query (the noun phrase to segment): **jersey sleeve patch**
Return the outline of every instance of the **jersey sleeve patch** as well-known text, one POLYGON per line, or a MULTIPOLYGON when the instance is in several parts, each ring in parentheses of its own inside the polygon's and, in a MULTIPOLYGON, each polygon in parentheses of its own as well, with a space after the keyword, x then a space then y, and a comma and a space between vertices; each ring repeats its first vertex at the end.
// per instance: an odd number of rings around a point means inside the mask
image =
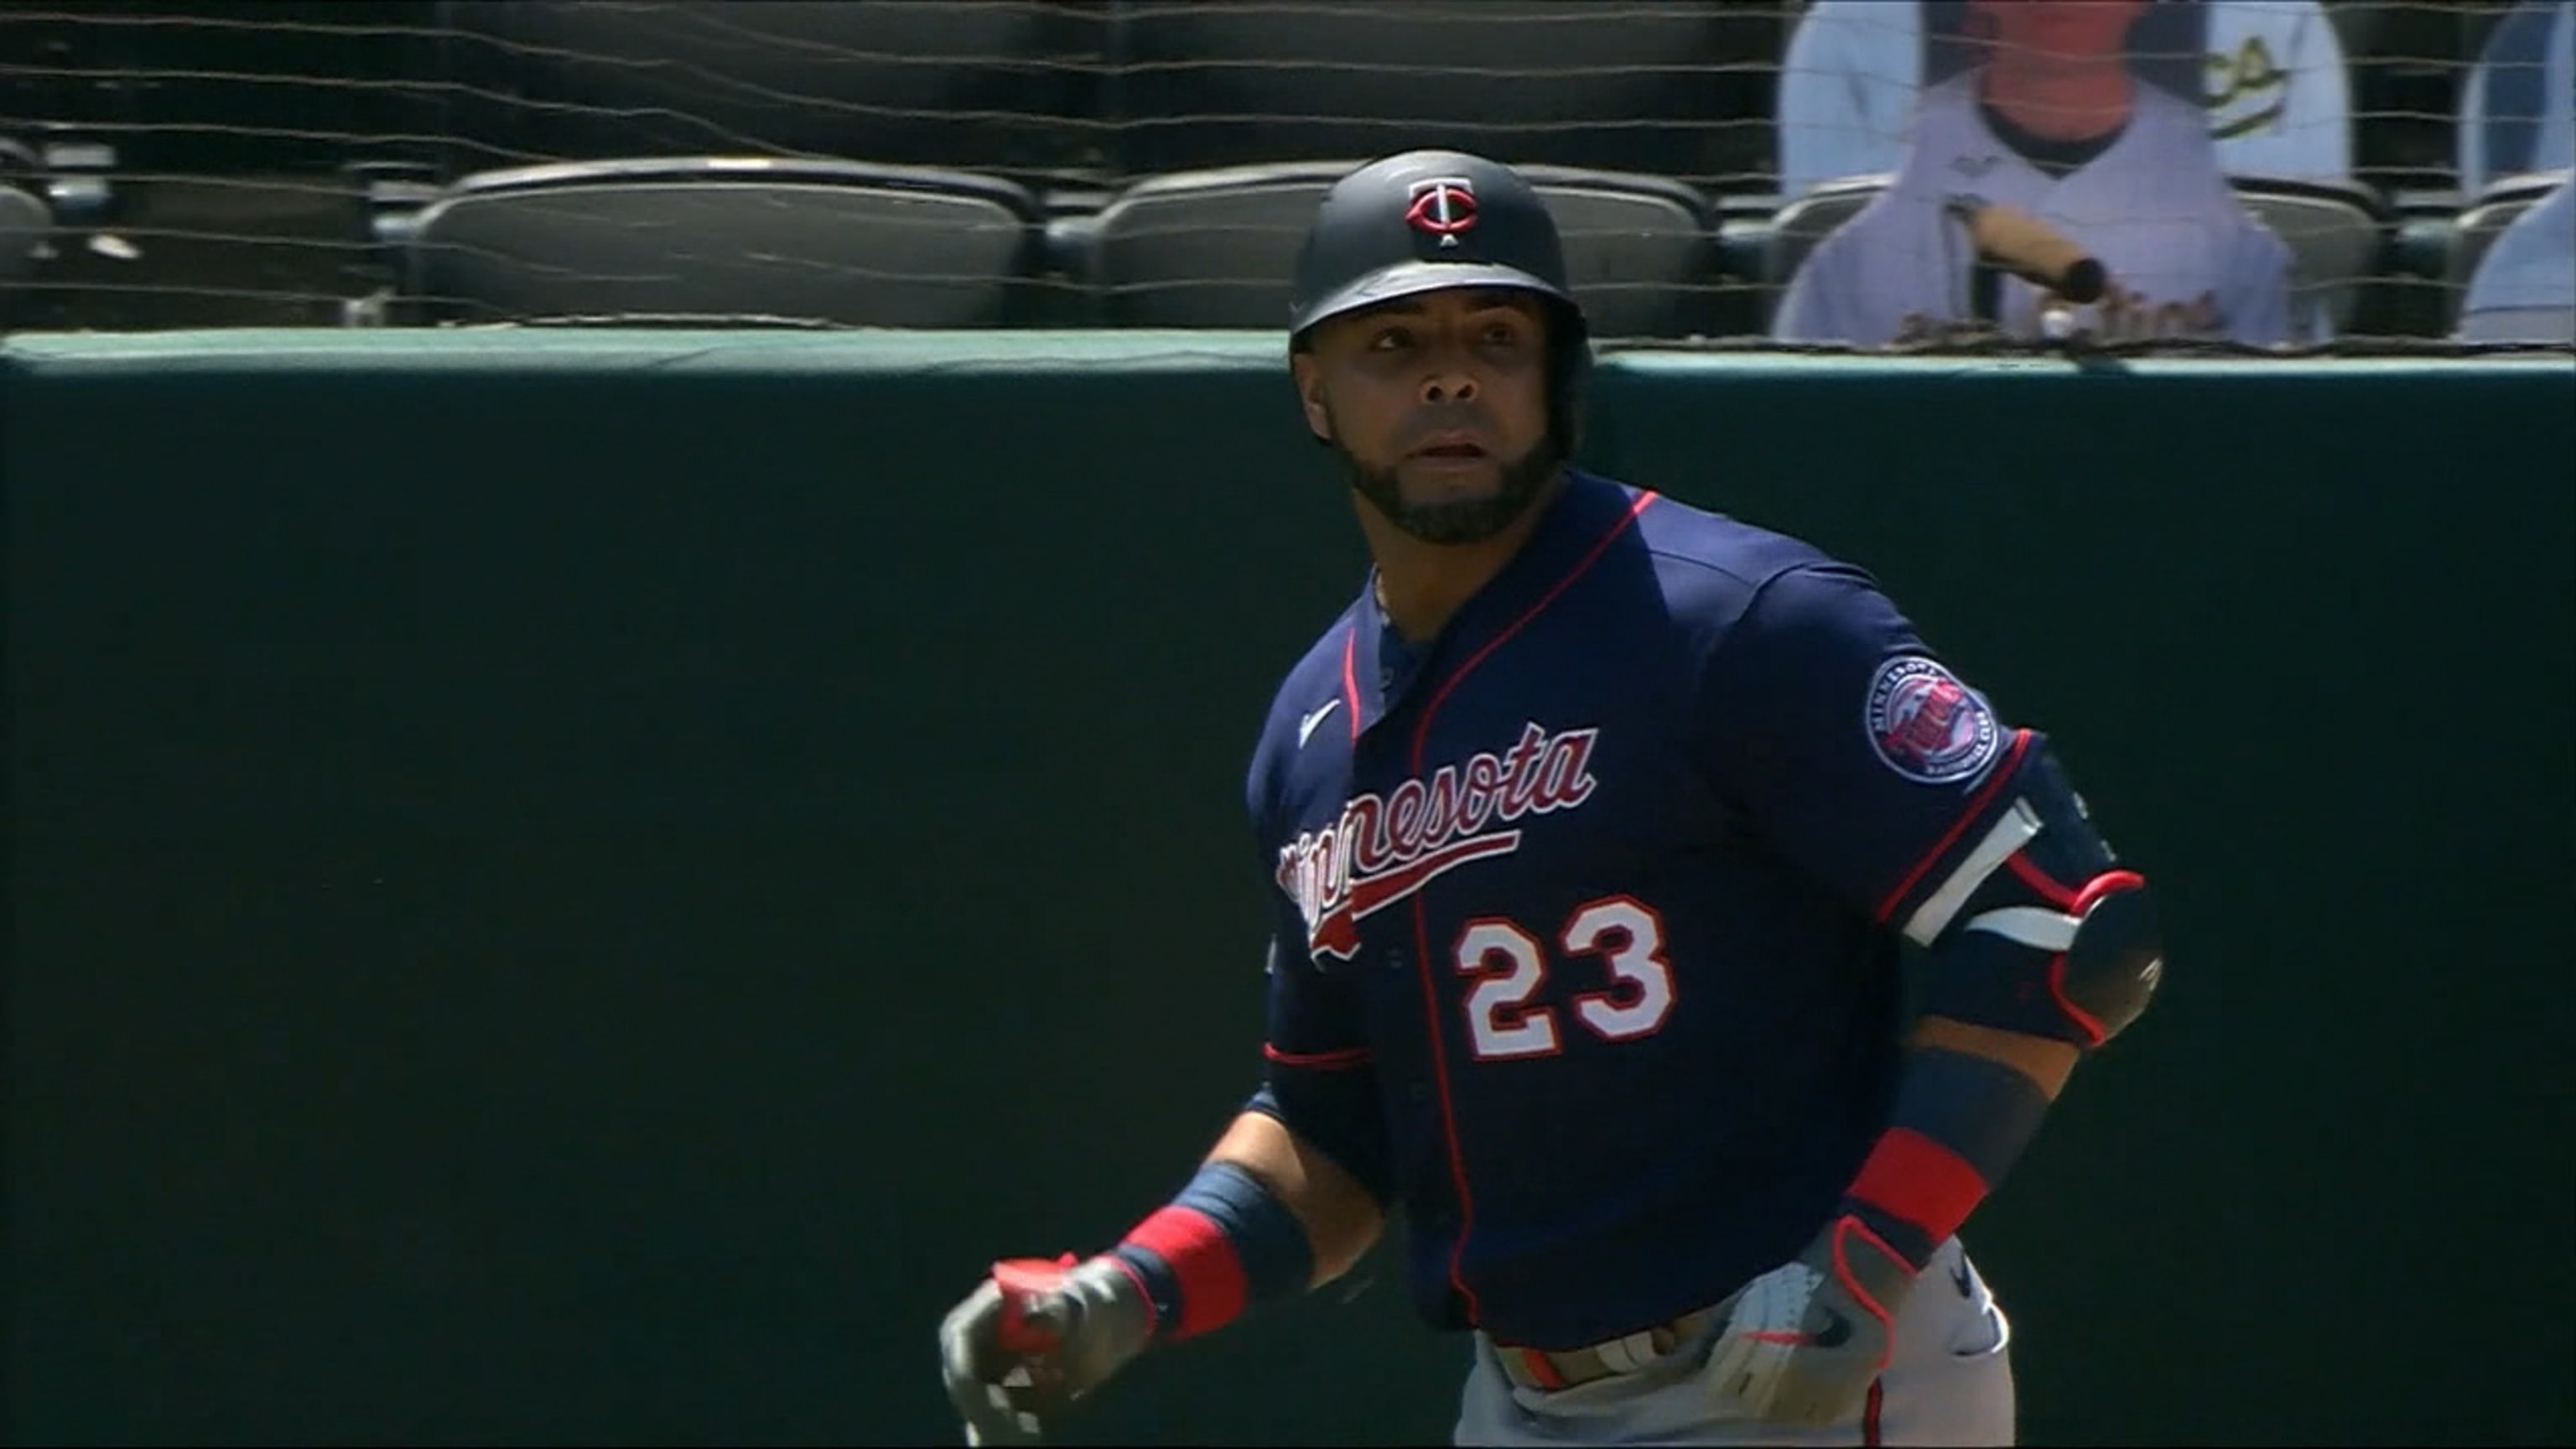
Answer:
POLYGON ((1902 778, 1928 785, 1943 785, 1973 779, 1990 767, 2000 752, 2005 733, 1987 702, 1942 664, 1917 654, 1891 658, 1879 666, 1868 690, 1865 729, 1878 759, 1902 778))

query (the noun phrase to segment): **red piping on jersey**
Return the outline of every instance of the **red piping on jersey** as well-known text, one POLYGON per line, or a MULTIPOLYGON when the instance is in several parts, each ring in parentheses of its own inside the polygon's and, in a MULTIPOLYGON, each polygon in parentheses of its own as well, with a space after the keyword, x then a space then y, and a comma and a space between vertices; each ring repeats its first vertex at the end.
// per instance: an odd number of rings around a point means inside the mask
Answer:
MULTIPOLYGON (((2060 953, 2051 960, 2048 970, 2048 983, 2055 1005, 2087 1035, 2089 1047, 2100 1047, 2108 1038, 2100 1020, 2081 1009, 2066 994, 2064 983, 2067 953, 2060 953)), ((2066 910, 2080 925, 2092 907, 2104 897, 2117 890, 2145 888, 2144 878, 2134 871, 2114 870, 2095 876, 2073 900, 2066 910)))
POLYGON ((1881 1421, 1883 1401, 1883 1379, 1874 1378, 1869 1387, 1866 1398, 1862 1426, 1864 1446, 1879 1446, 1883 1443, 1881 1421))
MULTIPOLYGON (((1452 1177, 1459 1199, 1459 1221, 1450 1256, 1449 1273, 1451 1285, 1465 1303, 1471 1327, 1481 1322, 1478 1299, 1462 1278, 1463 1250, 1473 1228, 1473 1206, 1457 1132, 1445 1058, 1438 991, 1432 973, 1424 898, 1416 893, 1413 908, 1418 976, 1422 986, 1435 1081, 1452 1177)), ((1556 584, 1547 590, 1532 606, 1475 652, 1449 676, 1429 699, 1417 724, 1410 753, 1410 772, 1421 775, 1428 731, 1440 706, 1457 685, 1496 649, 1534 619, 1583 574, 1659 495, 1643 490, 1633 505, 1556 584)))
POLYGON ((2075 908, 2078 897, 2077 892, 2059 883, 2026 859, 2021 852, 2016 851, 2008 860, 2008 864, 2020 879, 2049 903, 2080 917, 2082 913, 2075 908))
POLYGON ((2012 776, 2018 760, 2028 745, 2030 730, 2015 730, 2013 744, 2007 755, 1950 829, 1906 874, 1878 908, 1877 917, 1882 924, 1891 919, 1898 907, 1921 878, 1955 843, 1972 822, 1978 819, 1993 797, 2012 776))
POLYGON ((1567 1381, 1556 1368, 1550 1355, 1543 1350, 1525 1348, 1503 1352, 1516 1352, 1532 1378, 1540 1387, 1551 1390, 1560 1390, 1568 1386, 1567 1381))
POLYGON ((1832 1263, 1841 1287, 1866 1311, 1878 1319, 1884 1330, 1877 1366, 1882 1373, 1892 1357, 1894 1312, 1869 1293, 1850 1268, 1845 1245, 1847 1237, 1856 1236, 1864 1239, 1887 1258, 1900 1262, 1904 1259, 1882 1238, 1856 1218, 1846 1217, 1839 1220, 1831 1238, 1832 1263))
POLYGON ((2107 1039, 2107 1034, 2099 1019, 2077 1006, 2066 993, 2064 980, 2067 957, 2061 954, 2050 959, 2047 970, 2047 985, 2054 1003, 2086 1038, 2084 1045, 2087 1050, 2100 1047, 2107 1039))
POLYGON ((1356 683, 1354 657, 1356 640, 1360 624, 1355 620, 1350 631, 1346 634, 1344 655, 1342 663, 1342 675, 1350 740, 1356 743, 1361 732, 1361 704, 1356 683))
POLYGON ((1331 1069, 1360 1065, 1370 1061, 1371 1050, 1363 1046, 1315 1053, 1288 1052, 1265 1042, 1261 1051, 1268 1061, 1288 1066, 1311 1069, 1331 1069))
POLYGON ((2067 912, 2081 921, 2102 898, 2117 890, 2130 889, 2143 889, 2146 883, 2143 876, 2136 872, 2127 870, 2111 870, 2093 878, 2074 899, 2067 912))

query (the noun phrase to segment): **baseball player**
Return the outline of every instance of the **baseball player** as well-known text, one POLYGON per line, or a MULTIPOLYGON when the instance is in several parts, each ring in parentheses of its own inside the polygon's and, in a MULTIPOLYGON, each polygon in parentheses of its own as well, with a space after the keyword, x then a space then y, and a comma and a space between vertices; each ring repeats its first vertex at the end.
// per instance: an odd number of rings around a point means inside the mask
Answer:
POLYGON ((2042 312, 2064 311, 2074 333, 2104 342, 2200 337, 2273 344, 2292 340, 2288 247, 2245 211, 2220 171, 2205 115, 2184 100, 2137 80, 2126 59, 2126 35, 2149 0, 1970 0, 1969 13, 1992 37, 1981 63, 1924 92, 1904 162, 1888 188, 1815 247, 1783 296, 1771 330, 1781 340, 1887 344, 1961 324, 1984 323, 2017 338, 2043 336, 2042 312), (2075 308, 2021 281, 1982 279, 1952 204, 1962 198, 2015 208, 2051 225, 2100 261, 2111 279, 2107 296, 2075 308))
MULTIPOLYGON (((2352 175, 2350 86, 2342 48, 2330 17, 2318 0, 2202 0, 2205 41, 2199 88, 2220 166, 2226 173, 2342 179, 2352 175)), ((1778 76, 1776 155, 1781 195, 1794 198, 1829 180, 1895 171, 1900 165, 1925 62, 1924 4, 1911 0, 1814 0, 1800 12, 1778 76)))
POLYGON ((975 1443, 1024 1441, 1138 1355, 1337 1278, 1401 1208, 1411 1295, 1425 1321, 1473 1341, 1458 1443, 2011 1443, 2013 1402, 2004 1319, 1956 1235, 2028 1143, 2074 1065, 2142 1012, 2162 970, 2147 887, 2097 837, 2044 735, 2009 723, 1934 652, 1866 574, 1803 543, 1570 467, 1589 348, 1549 213, 1515 172, 1477 156, 1430 150, 1369 163, 1337 182, 1319 208, 1295 272, 1290 362, 1309 429, 1342 457, 1374 568, 1279 690, 1249 767, 1246 803, 1274 905, 1263 1081, 1178 1196, 1094 1256, 1003 1260, 939 1325, 945 1384, 975 1443), (1905 1022, 1901 941, 1929 948, 1922 1010, 1905 1022))

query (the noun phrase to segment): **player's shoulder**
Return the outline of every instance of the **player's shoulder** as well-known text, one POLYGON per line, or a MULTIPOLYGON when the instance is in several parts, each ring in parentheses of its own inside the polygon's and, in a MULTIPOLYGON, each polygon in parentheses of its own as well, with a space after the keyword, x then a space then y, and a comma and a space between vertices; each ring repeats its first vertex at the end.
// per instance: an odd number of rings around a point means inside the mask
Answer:
POLYGON ((1344 687, 1359 602, 1355 600, 1338 613, 1281 678, 1266 715, 1262 738, 1266 746, 1283 733, 1293 738, 1300 721, 1323 700, 1339 696, 1344 687))
POLYGON ((1733 626, 1759 597, 1784 577, 1815 571, 1849 572, 1849 566, 1806 539, 1662 494, 1638 516, 1641 540, 1653 563, 1667 607, 1673 619, 1722 631, 1733 626))
POLYGON ((1651 554, 1680 577, 1709 581, 1730 580, 1756 584, 1790 568, 1806 564, 1835 562, 1823 549, 1803 538, 1661 492, 1638 515, 1640 537, 1651 554))
POLYGON ((1902 611, 1867 570, 1798 535, 1743 520, 1719 511, 1661 496, 1638 515, 1643 552, 1652 562, 1661 607, 1652 611, 1664 658, 1696 681, 1714 679, 1723 659, 1726 674, 1762 678, 1806 668, 1809 659, 1860 650, 1882 652, 1915 637, 1902 611))
POLYGON ((1258 816, 1269 796, 1281 763, 1295 756, 1305 734, 1310 734, 1316 711, 1345 697, 1348 658, 1360 603, 1356 599, 1337 614, 1282 677, 1269 704, 1252 755, 1247 786, 1249 802, 1258 816))

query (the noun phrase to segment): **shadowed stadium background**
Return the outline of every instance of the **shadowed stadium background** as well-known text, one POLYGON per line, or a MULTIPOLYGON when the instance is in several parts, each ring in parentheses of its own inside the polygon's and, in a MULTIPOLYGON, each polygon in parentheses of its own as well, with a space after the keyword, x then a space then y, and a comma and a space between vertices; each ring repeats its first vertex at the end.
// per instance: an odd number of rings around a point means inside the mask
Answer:
MULTIPOLYGON (((16 340, 0 358, 0 479, 7 491, 11 764, 10 1430, 18 1443, 926 1443, 951 1437, 931 1328, 992 1256, 1095 1245, 1176 1188, 1257 1071, 1263 883, 1239 805, 1242 764, 1275 681, 1360 575, 1330 464, 1300 441, 1275 339, 535 337, 217 334, 16 340)), ((2573 514, 2568 477, 2567 368, 2551 361, 2329 368, 2163 361, 2104 376, 2045 365, 1708 359, 1640 353, 1601 369, 1594 463, 1811 538, 1872 568, 2003 710, 2054 731, 2121 851, 2160 881, 2172 966, 2161 1005, 2079 1082, 1969 1238, 2014 1316, 2028 1443, 2552 1442, 2569 1423, 2567 1011, 2573 514), (2528 1329, 2501 1341, 2413 1327, 2429 1298, 2528 1329), (2351 424, 2377 409, 2413 420, 2395 437, 2351 424)), ((1310 1300, 1137 1365, 1068 1441, 1426 1443, 1445 1435, 1462 1354, 1408 1324, 1391 1280, 1346 1305, 1310 1300)))
MULTIPOLYGON (((1952 1, 1874 0, 1413 0, 1395 6, 1284 0, 260 0, 32 4, 0 11, 0 325, 20 330, 419 325, 669 317, 792 325, 1275 327, 1290 253, 1321 186, 1352 161, 1422 145, 1455 145, 1545 171, 1583 294, 1611 335, 1759 343, 1801 250, 1867 193, 1811 184, 1810 166, 1891 167, 1918 65, 1946 75, 1973 20, 1952 1)), ((2362 351, 2447 338, 2487 244, 2575 159, 2570 0, 2443 4, 2358 0, 2159 0, 2129 35, 2131 70, 2154 89, 2198 88, 2228 185, 2292 250, 2295 300, 2332 318, 2310 345, 2362 351)))
MULTIPOLYGON (((2514 14, 2506 6, 2330 5, 2353 84, 2358 179, 2384 207, 2353 333, 2291 356, 2063 355, 2009 345, 1825 357, 1762 347, 1772 91, 1796 5, 1627 4, 1579 50, 1567 7, 982 4, 29 6, 0 14, 0 181, 44 210, 0 296, 0 533, 7 547, 6 1437, 22 1444, 958 1443, 934 1365, 935 1321, 995 1255, 1095 1247, 1178 1187, 1257 1071, 1264 885, 1240 807, 1243 764, 1276 679, 1356 585, 1364 560, 1331 462, 1300 433, 1276 332, 1224 320, 1273 305, 1245 261, 1308 203, 1257 194, 1227 226, 1178 225, 1129 193, 1136 235, 1199 234, 1197 251, 1115 255, 1111 202, 1151 175, 1459 131, 1571 166, 1637 165, 1706 233, 1620 261, 1716 259, 1661 291, 1594 275, 1595 311, 1640 319, 1597 370, 1587 463, 1815 541, 1868 567, 2007 713, 2051 731, 2122 852, 2156 878, 2173 944, 2162 1003, 2070 1095, 1968 1238, 2012 1317, 2027 1444, 2562 1443, 2576 1437, 2567 994, 2576 838, 2576 369, 2565 350, 2451 347, 2468 193, 2452 147, 2466 76, 2514 14), (633 314, 544 326, 421 294, 420 215, 496 165, 708 155, 919 166, 964 160, 1009 187, 941 191, 936 275, 793 253, 876 231, 867 206, 743 247, 742 212, 685 205, 581 233, 603 267, 559 274, 586 306, 602 276, 694 276, 787 298, 906 309, 888 326, 633 314), (1505 105, 1475 76, 1537 70, 1532 35, 1633 98, 1593 112, 1541 77, 1505 105), (1333 66, 1329 18, 1376 15, 1379 66, 1333 66), (695 250, 614 250, 687 223, 715 228, 695 250)), ((1383 1249, 1341 1287, 1136 1364, 1065 1428, 1064 1443, 1442 1442, 1466 1353, 1414 1325, 1383 1249)))

